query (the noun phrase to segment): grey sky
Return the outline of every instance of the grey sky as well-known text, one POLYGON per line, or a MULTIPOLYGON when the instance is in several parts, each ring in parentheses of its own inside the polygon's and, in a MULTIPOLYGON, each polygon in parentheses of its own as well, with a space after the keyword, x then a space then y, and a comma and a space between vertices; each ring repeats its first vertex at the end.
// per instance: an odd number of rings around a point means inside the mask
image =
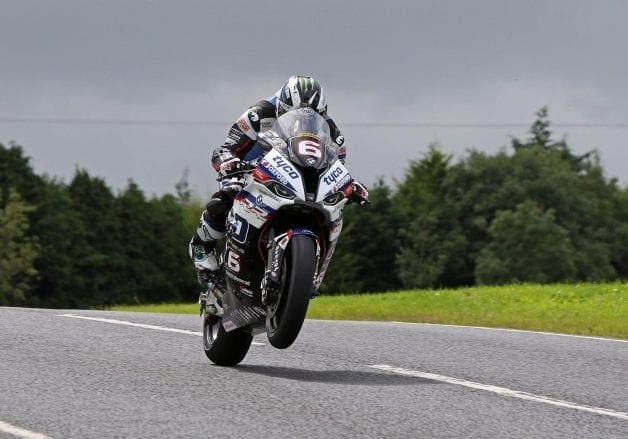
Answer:
MULTIPOLYGON (((408 159, 417 158, 431 141, 438 140, 446 151, 462 154, 469 147, 493 152, 508 143, 511 135, 526 137, 526 128, 396 127, 362 127, 352 122, 403 122, 459 124, 488 123, 530 124, 538 107, 549 105, 552 122, 593 124, 628 123, 628 55, 628 1, 312 1, 171 1, 6 1, 0 2, 0 118, 86 118, 99 119, 209 121, 225 122, 209 126, 82 125, 24 124, 0 122, 0 143, 14 140, 23 145, 39 171, 69 179, 76 165, 102 176, 115 188, 122 188, 129 176, 148 192, 172 191, 184 168, 189 166, 191 184, 201 194, 215 189, 214 175, 208 166, 209 150, 223 142, 230 123, 251 104, 275 92, 292 73, 313 74, 325 88, 332 115, 344 131, 349 150, 349 166, 356 177, 371 183, 377 176, 402 177, 408 159)), ((555 128, 556 137, 565 135, 576 152, 599 148, 608 173, 628 183, 627 128, 555 128)))

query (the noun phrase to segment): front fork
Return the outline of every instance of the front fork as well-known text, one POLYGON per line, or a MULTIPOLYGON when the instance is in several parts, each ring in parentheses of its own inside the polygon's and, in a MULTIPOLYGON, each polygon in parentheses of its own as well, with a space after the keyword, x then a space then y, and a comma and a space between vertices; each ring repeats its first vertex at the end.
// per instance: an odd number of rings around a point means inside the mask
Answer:
MULTIPOLYGON (((320 258, 321 253, 319 239, 318 235, 307 229, 295 228, 288 231, 273 238, 268 245, 268 263, 262 281, 261 290, 262 302, 265 306, 269 301, 273 301, 279 296, 282 286, 282 268, 285 251, 291 239, 297 235, 306 235, 314 239, 316 246, 316 266, 313 281, 318 277, 320 258)), ((315 295, 314 288, 311 295, 315 295)))

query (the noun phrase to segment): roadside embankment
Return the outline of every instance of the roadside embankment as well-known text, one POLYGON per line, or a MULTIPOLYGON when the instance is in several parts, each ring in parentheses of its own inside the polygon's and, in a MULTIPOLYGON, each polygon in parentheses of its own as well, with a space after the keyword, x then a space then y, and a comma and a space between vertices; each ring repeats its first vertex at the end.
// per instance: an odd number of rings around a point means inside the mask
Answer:
MULTIPOLYGON (((311 301, 307 318, 314 319, 396 321, 496 327, 555 332, 584 335, 592 335, 628 338, 628 284, 622 283, 596 284, 513 285, 494 287, 476 287, 446 290, 418 290, 357 295, 321 296, 311 301)), ((181 313, 198 313, 198 304, 162 304, 139 306, 115 306, 111 310, 181 313)))

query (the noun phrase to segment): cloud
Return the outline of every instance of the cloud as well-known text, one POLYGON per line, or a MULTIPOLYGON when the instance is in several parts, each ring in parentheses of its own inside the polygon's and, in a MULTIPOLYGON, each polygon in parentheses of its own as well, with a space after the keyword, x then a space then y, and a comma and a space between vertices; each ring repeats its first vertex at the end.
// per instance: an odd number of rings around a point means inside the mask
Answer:
MULTIPOLYGON (((156 192, 170 191, 186 166, 190 166, 194 187, 200 191, 215 183, 205 164, 208 150, 223 140, 229 125, 247 106, 272 93, 293 73, 313 73, 324 85, 332 113, 340 125, 351 122, 530 123, 538 107, 549 104, 552 121, 597 123, 626 122, 628 90, 624 83, 628 65, 627 2, 609 1, 594 5, 587 1, 516 2, 490 1, 342 1, 244 1, 212 2, 187 0, 182 2, 116 1, 3 2, 0 18, 0 117, 55 117, 108 119, 217 121, 226 123, 206 127, 148 126, 61 126, 0 124, 0 142, 14 139, 25 145, 39 170, 69 177, 76 163, 106 177, 116 188, 124 185, 127 177, 134 177, 141 186, 156 192)), ((438 138, 445 147, 460 155, 470 146, 492 151, 509 142, 509 135, 526 136, 526 129, 418 128, 366 128, 348 124, 344 130, 351 149, 349 162, 366 181, 378 175, 400 177, 409 159, 416 158, 429 142, 438 138)), ((628 175, 624 130, 610 129, 556 129, 557 136, 566 135, 576 150, 599 147, 612 175, 628 175)))

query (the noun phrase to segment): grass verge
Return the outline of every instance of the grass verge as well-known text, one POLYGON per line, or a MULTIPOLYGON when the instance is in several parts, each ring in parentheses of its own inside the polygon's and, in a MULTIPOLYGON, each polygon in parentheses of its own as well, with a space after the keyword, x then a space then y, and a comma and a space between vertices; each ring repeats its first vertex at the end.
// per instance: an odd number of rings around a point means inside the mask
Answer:
MULTIPOLYGON (((448 290, 418 290, 359 295, 321 296, 312 301, 308 313, 308 319, 325 319, 393 321, 432 323, 511 328, 585 335, 593 335, 628 338, 628 284, 618 283, 598 284, 513 285, 496 287, 477 287, 448 290)), ((163 304, 140 306, 115 306, 111 310, 180 313, 198 313, 198 304, 163 304)))

